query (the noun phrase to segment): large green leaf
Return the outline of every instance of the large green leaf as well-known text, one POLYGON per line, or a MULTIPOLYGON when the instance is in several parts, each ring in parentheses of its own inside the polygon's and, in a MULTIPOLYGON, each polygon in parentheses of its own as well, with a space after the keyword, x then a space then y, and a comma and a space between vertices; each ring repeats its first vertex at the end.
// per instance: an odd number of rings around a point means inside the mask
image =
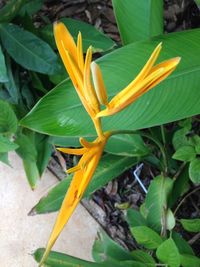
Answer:
POLYGON ((174 243, 173 239, 169 238, 161 244, 158 248, 156 252, 156 254, 158 258, 162 263, 166 263, 168 267, 179 267, 180 265, 180 255, 175 243, 174 243))
MULTIPOLYGON (((143 267, 147 266, 142 263, 135 261, 124 261, 122 262, 109 259, 99 263, 93 262, 88 261, 73 257, 62 253, 55 252, 51 251, 49 255, 45 262, 45 266, 52 267, 112 267, 110 266, 119 267, 125 267, 123 266, 130 267, 143 267)), ((39 263, 42 258, 44 251, 45 250, 40 248, 35 251, 34 256, 35 260, 39 263)))
POLYGON ((195 256, 184 254, 182 255, 181 256, 181 263, 183 267, 200 267, 200 258, 195 256))
POLYGON ((150 152, 149 151, 142 138, 139 134, 119 134, 111 137, 108 141, 105 148, 105 151, 109 153, 118 155, 136 157, 141 157, 146 155, 150 152))
POLYGON ((196 233, 200 232, 200 218, 196 218, 198 219, 181 219, 180 221, 183 227, 186 231, 193 232, 198 232, 196 233))
POLYGON ((30 32, 24 30, 18 26, 13 24, 2 24, 0 27, 0 36, 4 47, 8 53, 17 63, 21 65, 25 68, 31 70, 46 74, 53 74, 57 72, 59 67, 57 61, 57 57, 49 45, 30 32))
POLYGON ((17 129, 17 120, 16 116, 14 112, 7 102, 0 100, 0 108, 1 112, 0 117, 0 133, 15 133, 17 129))
POLYGON ((137 41, 143 40, 163 33, 163 0, 148 0, 144 1, 132 0, 112 0, 115 14, 120 33, 123 44, 128 44, 137 41))
POLYGON ((36 188, 36 184, 40 176, 39 171, 37 165, 37 158, 38 154, 35 146, 34 139, 32 133, 28 133, 26 134, 18 134, 15 142, 19 147, 16 151, 18 155, 22 158, 24 167, 28 181, 32 189, 36 188))
POLYGON ((137 226, 135 227, 131 227, 131 232, 136 240, 138 244, 143 245, 145 248, 150 249, 156 249, 161 243, 162 245, 162 238, 154 231, 150 228, 146 226, 137 226))
POLYGON ((98 262, 102 262, 108 258, 119 261, 132 260, 134 259, 131 254, 131 253, 126 250, 117 243, 112 240, 105 232, 101 231, 98 235, 93 245, 92 251, 92 255, 95 261, 98 262))
MULTIPOLYGON (((90 182, 85 194, 85 196, 88 196, 95 191, 110 181, 110 180, 119 175, 129 168, 137 163, 137 161, 135 158, 127 157, 121 157, 107 154, 102 157, 95 173, 91 182, 90 182)), ((42 198, 39 202, 32 210, 29 214, 41 213, 45 213, 55 211, 59 209, 63 200, 70 183, 73 177, 74 176, 70 175, 53 188, 48 194, 48 195, 42 198)))
MULTIPOLYGON (((83 48, 84 52, 88 48, 91 44, 93 48, 93 51, 98 52, 105 51, 111 49, 115 46, 115 42, 111 39, 96 29, 95 28, 95 27, 81 21, 72 19, 70 18, 61 18, 59 21, 63 22, 67 27, 71 34, 75 40, 76 42, 79 31, 82 33, 83 43, 83 48)), ((50 24, 43 28, 41 32, 41 35, 45 41, 46 40, 53 48, 56 48, 56 46, 53 33, 53 28, 52 24, 50 24)))
POLYGON ((1 135, 0 136, 0 153, 3 153, 14 150, 18 148, 18 145, 10 141, 8 138, 1 135))
POLYGON ((8 0, 6 4, 0 11, 0 23, 5 22, 10 22, 17 14, 22 5, 27 1, 25 0, 9 0, 9 2, 8 0))
POLYGON ((153 179, 149 187, 148 192, 146 197, 145 206, 148 211, 147 220, 148 224, 154 229, 158 231, 160 231, 162 227, 162 223, 166 222, 167 218, 167 202, 170 191, 171 192, 173 185, 173 180, 167 177, 160 175, 153 179))
MULTIPOLYGON (((170 77, 120 113, 103 119, 104 130, 120 130, 125 129, 134 130, 159 125, 180 119, 200 113, 200 107, 199 103, 200 95, 200 46, 198 45, 200 41, 200 29, 170 34, 155 38, 150 41, 134 43, 119 49, 103 57, 98 61, 101 66, 105 82, 109 96, 113 96, 131 81, 140 70, 155 47, 161 41, 163 41, 163 49, 159 61, 176 56, 181 56, 182 60, 176 71, 170 77)), ((22 125, 33 129, 37 131, 46 133, 51 135, 70 136, 88 136, 94 134, 93 126, 89 117, 83 108, 70 82, 66 81, 58 86, 38 102, 38 103, 32 110, 21 122, 22 125)))
POLYGON ((180 254, 194 255, 194 253, 191 246, 189 244, 180 234, 174 231, 172 233, 173 242, 174 241, 178 249, 180 254))
POLYGON ((3 83, 8 81, 7 70, 6 71, 5 59, 0 45, 0 83, 3 83))

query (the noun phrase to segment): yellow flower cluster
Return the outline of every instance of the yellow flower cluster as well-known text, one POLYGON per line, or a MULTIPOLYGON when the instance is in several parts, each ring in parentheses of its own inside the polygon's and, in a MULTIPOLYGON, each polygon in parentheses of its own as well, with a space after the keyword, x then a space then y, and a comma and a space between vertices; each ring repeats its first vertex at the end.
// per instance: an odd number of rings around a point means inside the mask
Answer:
POLYGON ((120 92, 109 101, 100 68, 97 63, 92 62, 92 47, 88 48, 84 59, 82 44, 82 37, 80 32, 78 35, 77 44, 63 23, 56 23, 54 26, 54 33, 57 47, 66 69, 81 101, 84 107, 93 121, 98 136, 93 142, 89 142, 80 137, 80 143, 83 147, 79 149, 60 148, 57 150, 67 153, 77 155, 82 155, 78 165, 68 170, 68 173, 75 172, 74 176, 63 202, 44 254, 40 264, 41 267, 63 228, 71 216, 74 210, 80 201, 95 171, 100 159, 107 141, 112 134, 111 132, 103 132, 101 125, 101 117, 112 115, 120 111, 125 108, 168 76, 176 67, 180 61, 179 57, 173 58, 156 65, 154 65, 158 57, 162 47, 161 43, 156 47, 146 64, 136 78, 120 92), (105 106, 105 109, 101 110, 101 106, 105 106))

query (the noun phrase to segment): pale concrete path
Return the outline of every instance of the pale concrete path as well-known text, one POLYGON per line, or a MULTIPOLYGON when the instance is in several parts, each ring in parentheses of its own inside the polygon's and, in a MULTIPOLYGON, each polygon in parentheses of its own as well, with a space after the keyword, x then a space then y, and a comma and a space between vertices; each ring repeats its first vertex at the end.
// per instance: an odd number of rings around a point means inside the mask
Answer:
MULTIPOLYGON (((49 172, 47 170, 34 193, 29 187, 23 169, 21 159, 14 154, 10 154, 10 158, 13 168, 11 168, 0 162, 0 267, 36 267, 37 263, 32 258, 31 253, 39 247, 44 247, 48 239, 56 217, 57 213, 43 215, 27 216, 27 214, 43 195, 54 185, 59 181, 49 172)), ((91 249, 99 226, 95 221, 81 205, 79 205, 74 214, 65 228, 54 247, 54 250, 66 253, 70 255, 86 259, 91 260, 91 249)))

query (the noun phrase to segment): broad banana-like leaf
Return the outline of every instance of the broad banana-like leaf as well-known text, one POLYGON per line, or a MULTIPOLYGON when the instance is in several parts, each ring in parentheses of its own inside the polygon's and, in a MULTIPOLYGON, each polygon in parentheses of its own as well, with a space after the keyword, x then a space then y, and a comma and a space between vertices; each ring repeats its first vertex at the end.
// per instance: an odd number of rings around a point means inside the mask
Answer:
POLYGON ((148 0, 144 1, 132 0, 112 0, 113 5, 114 9, 115 15, 123 44, 128 44, 133 42, 138 41, 144 40, 149 38, 163 33, 163 0, 148 0))
MULTIPOLYGON (((170 34, 154 38, 148 41, 138 42, 128 45, 102 57, 98 62, 101 67, 105 83, 109 97, 113 96, 127 85, 137 74, 141 69, 157 44, 162 41, 163 47, 159 60, 159 62, 179 55, 182 59, 177 69, 167 79, 133 103, 127 108, 117 114, 110 117, 103 118, 103 126, 104 130, 121 130, 125 129, 134 130, 140 129, 162 124, 192 116, 200 113, 200 29, 170 34)), ((30 128, 34 130, 52 135, 65 136, 89 136, 94 135, 94 128, 87 113, 83 108, 78 98, 74 89, 69 81, 65 81, 58 86, 40 100, 25 118, 21 120, 21 125, 30 128)))

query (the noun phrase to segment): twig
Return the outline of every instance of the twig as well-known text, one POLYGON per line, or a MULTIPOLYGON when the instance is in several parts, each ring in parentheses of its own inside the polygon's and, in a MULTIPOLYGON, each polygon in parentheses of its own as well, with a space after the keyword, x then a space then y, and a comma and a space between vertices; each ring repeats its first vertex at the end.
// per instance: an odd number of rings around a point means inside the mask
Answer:
POLYGON ((178 205, 174 211, 174 217, 180 207, 186 199, 187 198, 191 195, 197 191, 199 191, 200 190, 200 186, 197 187, 193 190, 187 194, 186 194, 184 198, 183 196, 183 198, 178 205))
POLYGON ((198 233, 187 242, 191 245, 197 241, 199 238, 200 240, 200 232, 198 233))

